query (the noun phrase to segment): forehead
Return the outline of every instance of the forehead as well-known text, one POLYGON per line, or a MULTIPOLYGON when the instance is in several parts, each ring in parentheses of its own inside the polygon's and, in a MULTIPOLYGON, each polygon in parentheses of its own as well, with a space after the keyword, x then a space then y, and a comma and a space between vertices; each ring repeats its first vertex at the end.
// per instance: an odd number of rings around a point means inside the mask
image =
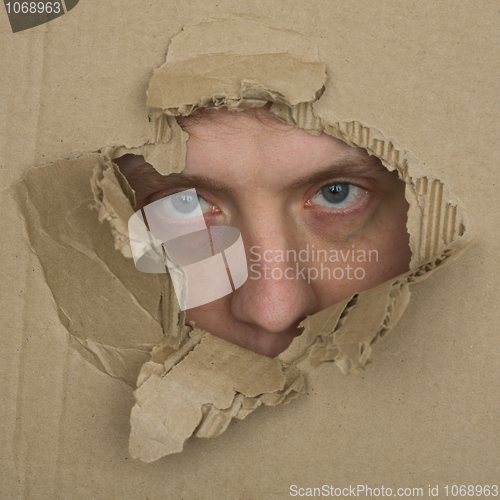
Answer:
POLYGON ((372 164, 378 170, 381 166, 377 158, 369 156, 364 149, 351 147, 343 142, 324 133, 316 137, 303 130, 284 123, 269 114, 267 108, 259 108, 236 112, 224 110, 204 110, 192 116, 180 118, 179 123, 189 134, 185 174, 224 177, 228 182, 241 183, 246 182, 279 184, 301 178, 314 171, 321 171, 339 164, 372 164))
POLYGON ((192 144, 200 141, 213 142, 224 142, 229 145, 233 143, 252 144, 257 141, 260 148, 281 143, 290 146, 297 143, 302 146, 317 145, 322 142, 346 154, 352 154, 355 150, 341 141, 322 134, 322 140, 317 140, 318 136, 309 134, 303 130, 281 121, 269 113, 269 106, 241 111, 230 111, 225 108, 215 109, 209 109, 203 108, 188 117, 178 117, 178 121, 182 128, 193 137, 192 144))

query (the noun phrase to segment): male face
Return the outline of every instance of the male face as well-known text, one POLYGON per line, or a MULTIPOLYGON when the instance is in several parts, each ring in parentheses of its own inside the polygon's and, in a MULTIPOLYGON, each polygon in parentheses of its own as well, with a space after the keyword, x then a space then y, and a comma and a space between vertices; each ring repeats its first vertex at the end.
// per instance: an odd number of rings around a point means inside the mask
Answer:
POLYGON ((269 116, 265 108, 237 113, 219 110, 180 120, 181 125, 190 135, 187 145, 186 169, 181 173, 163 176, 139 159, 117 161, 136 193, 137 203, 136 210, 162 198, 190 188, 196 188, 207 226, 220 225, 237 227, 242 234, 249 266, 249 279, 233 293, 210 303, 187 310, 187 321, 194 321, 198 327, 235 344, 270 357, 281 353, 302 330, 297 327, 301 320, 358 292, 371 288, 408 270, 411 255, 406 224, 408 205, 404 196, 404 185, 395 172, 389 172, 377 158, 369 156, 364 149, 351 147, 329 135, 312 136, 301 130, 284 124, 269 116))

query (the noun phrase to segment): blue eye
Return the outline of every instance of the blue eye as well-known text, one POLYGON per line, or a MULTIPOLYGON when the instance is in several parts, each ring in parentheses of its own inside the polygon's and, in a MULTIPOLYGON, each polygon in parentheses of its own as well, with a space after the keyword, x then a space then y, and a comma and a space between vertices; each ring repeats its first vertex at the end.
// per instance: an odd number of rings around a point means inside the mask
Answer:
POLYGON ((320 206, 341 209, 347 208, 357 202, 366 192, 366 191, 357 186, 346 183, 334 183, 323 186, 313 198, 312 203, 320 206))
POLYGON ((195 189, 190 189, 192 190, 183 191, 166 197, 158 201, 157 204, 158 210, 165 215, 173 218, 182 219, 200 216, 210 208, 210 204, 201 197, 197 195, 195 189))
POLYGON ((320 191, 322 195, 329 203, 336 204, 342 203, 348 196, 350 191, 350 185, 342 183, 340 184, 333 184, 329 186, 324 186, 320 191))

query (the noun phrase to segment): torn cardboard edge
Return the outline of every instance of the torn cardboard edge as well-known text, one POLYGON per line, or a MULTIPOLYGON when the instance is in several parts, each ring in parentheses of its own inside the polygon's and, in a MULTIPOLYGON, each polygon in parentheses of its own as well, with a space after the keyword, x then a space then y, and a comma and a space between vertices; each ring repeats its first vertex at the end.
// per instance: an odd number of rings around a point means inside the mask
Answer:
MULTIPOLYGON (((413 179, 410 173, 417 160, 385 138, 379 131, 357 122, 327 122, 314 110, 325 88, 326 72, 320 61, 309 51, 310 58, 306 63, 290 53, 229 54, 221 49, 206 53, 199 47, 191 52, 174 38, 165 64, 155 71, 147 92, 154 137, 149 147, 156 141, 162 146, 166 140, 178 145, 185 142, 176 125, 167 132, 176 116, 187 116, 200 108, 225 108, 235 111, 264 106, 271 101, 270 114, 284 122, 315 135, 326 133, 354 147, 362 147, 379 158, 389 170, 396 170, 406 184, 406 196, 409 203, 408 224, 412 254, 410 272, 317 313, 301 322, 304 332, 292 342, 288 349, 272 360, 216 338, 195 328, 179 333, 182 323, 171 320, 163 342, 153 350, 151 361, 145 364, 139 376, 136 403, 131 415, 130 454, 147 462, 182 450, 183 444, 190 436, 215 437, 225 430, 233 417, 242 419, 261 404, 274 405, 290 401, 304 391, 306 370, 332 360, 344 373, 355 372, 364 367, 370 356, 373 343, 384 335, 398 322, 410 299, 409 284, 422 279, 451 257, 466 229, 456 204, 450 202, 441 181, 427 177, 413 179), (243 377, 248 382, 244 390, 239 386, 243 377), (275 375, 261 376, 269 370, 275 375), (257 371, 249 370, 249 366, 258 367, 257 371), (230 361, 239 359, 237 366, 230 361)), ((162 305, 172 318, 179 312, 171 286, 164 283, 162 305)), ((173 164, 169 162, 151 163, 162 175, 182 171, 184 164, 173 164)), ((185 40, 200 40, 194 25, 177 36, 185 40)), ((246 23, 242 19, 230 21, 229 31, 246 23)), ((113 158, 132 150, 122 150, 109 152, 113 158)), ((210 22, 201 27, 206 36, 210 22)), ((218 20, 212 27, 222 28, 218 20)))
MULTIPOLYGON (((149 354, 144 344, 136 349, 118 347, 83 336, 69 335, 69 344, 88 362, 103 372, 126 381, 141 367, 136 392, 137 405, 132 412, 131 454, 145 461, 152 461, 169 454, 181 451, 184 443, 190 436, 215 437, 225 430, 233 417, 241 420, 261 405, 271 406, 288 402, 306 391, 308 370, 328 361, 334 361, 344 373, 355 372, 365 365, 371 353, 372 344, 389 331, 402 314, 409 299, 409 284, 427 277, 431 271, 458 255, 448 248, 444 253, 415 270, 317 313, 302 322, 304 332, 292 342, 288 349, 273 360, 236 346, 185 323, 185 314, 179 310, 169 274, 160 275, 159 312, 157 319, 164 335, 149 354), (210 356, 224 361, 211 366, 210 356), (258 370, 243 369, 247 362, 258 370), (370 310, 375 314, 363 315, 363 310, 370 310), (185 372, 193 374, 194 378, 184 376, 185 372), (261 378, 262 372, 270 376, 261 378)), ((124 227, 120 218, 132 211, 133 196, 123 184, 116 166, 103 155, 93 154, 67 162, 58 162, 45 168, 53 186, 55 175, 65 169, 71 178, 78 177, 68 192, 80 190, 81 180, 90 179, 90 165, 94 163, 94 194, 98 199, 98 212, 90 211, 88 202, 83 202, 89 215, 97 221, 98 217, 117 233, 124 227), (87 165, 81 172, 77 167, 78 163, 87 165)), ((40 175, 28 180, 23 193, 31 200, 29 220, 36 216, 43 200, 30 191, 40 185, 40 191, 44 190, 40 175)), ((44 236, 44 229, 50 220, 37 219, 28 234, 32 247, 42 261, 45 273, 49 271, 36 239, 44 236)), ((67 210, 60 211, 60 205, 47 209, 52 213, 61 211, 60 218, 64 222, 82 204, 78 198, 67 210)), ((115 238, 115 246, 126 255, 126 238, 122 235, 115 238)), ((73 244, 74 236, 62 231, 63 242, 73 244)), ((82 241, 77 249, 78 256, 89 252, 82 241)), ((62 321, 70 333, 73 329, 69 318, 62 321)), ((44 168, 36 168, 29 174, 41 174, 44 168)), ((52 218, 49 230, 55 230, 52 218)), ((130 270, 135 270, 129 257, 130 270)), ((460 240, 451 245, 459 247, 460 240)), ((46 253, 54 254, 50 247, 46 253)))
POLYGON ((135 388, 138 374, 142 365, 150 358, 151 349, 161 340, 163 331, 158 319, 158 298, 161 290, 157 276, 138 274, 134 266, 115 249, 127 256, 128 236, 124 237, 120 223, 128 218, 134 198, 123 177, 119 183, 120 175, 110 160, 99 154, 92 153, 73 160, 57 160, 44 166, 29 169, 20 180, 9 188, 19 208, 18 215, 24 223, 27 241, 39 260, 47 288, 51 293, 60 322, 68 333, 67 344, 96 369, 135 388), (106 191, 102 208, 97 217, 94 197, 89 180, 98 165, 103 175, 94 177, 94 189, 98 192, 106 191), (138 324, 144 330, 137 336, 138 324))
POLYGON ((98 218, 101 223, 105 220, 109 222, 114 240, 116 249, 120 251, 126 258, 132 258, 132 253, 128 233, 128 221, 134 213, 133 207, 136 203, 134 192, 116 165, 109 160, 104 159, 104 169, 97 164, 94 168, 91 183, 92 190, 97 200, 95 207, 98 211, 98 218))
POLYGON ((186 337, 185 342, 178 351, 167 357, 163 364, 152 361, 145 364, 141 371, 140 384, 135 393, 136 402, 131 415, 132 428, 130 442, 130 452, 133 457, 150 462, 168 454, 182 451, 185 440, 194 435, 198 437, 214 437, 220 435, 227 427, 233 417, 242 419, 263 403, 271 406, 288 401, 303 392, 305 384, 304 376, 295 366, 283 364, 278 358, 273 359, 251 352, 195 328, 186 337), (182 352, 183 357, 179 360, 178 352, 182 352))
POLYGON ((300 325, 305 331, 293 340, 288 349, 273 359, 249 351, 198 329, 184 330, 183 338, 177 350, 172 350, 166 337, 162 344, 153 348, 152 359, 143 366, 135 393, 136 403, 131 414, 131 432, 129 449, 132 457, 147 462, 155 461, 163 456, 182 451, 184 442, 192 436, 209 438, 218 436, 226 429, 233 418, 243 419, 261 405, 272 406, 289 402, 305 392, 307 384, 307 372, 327 361, 334 361, 343 373, 355 373, 364 367, 370 357, 373 343, 380 339, 398 322, 410 299, 409 285, 425 278, 432 271, 459 254, 448 248, 441 256, 411 272, 347 299, 307 318, 300 325))
MULTIPOLYGON (((152 350, 151 359, 142 366, 137 383, 136 402, 131 415, 130 451, 132 456, 148 462, 181 450, 189 436, 215 437, 225 430, 233 417, 241 419, 263 404, 270 406, 288 402, 305 391, 307 370, 333 360, 344 373, 355 372, 367 364, 373 344, 395 325, 409 302, 409 284, 422 279, 453 257, 462 244, 465 227, 462 215, 440 181, 431 177, 413 178, 411 173, 419 161, 387 139, 378 130, 356 122, 342 123, 322 118, 319 105, 326 83, 326 72, 317 55, 317 48, 301 35, 272 28, 253 21, 233 18, 189 27, 172 40, 166 63, 154 73, 148 93, 152 134, 150 142, 133 148, 109 147, 101 150, 93 175, 92 186, 100 221, 109 221, 116 248, 128 259, 131 255, 127 231, 128 216, 133 213, 134 194, 112 160, 128 153, 140 154, 163 175, 182 171, 185 164, 187 134, 180 127, 174 117, 188 115, 200 107, 216 108, 225 107, 235 111, 272 104, 269 112, 281 120, 315 135, 324 132, 379 157, 389 170, 396 169, 407 186, 406 195, 409 203, 408 228, 413 256, 410 272, 308 317, 301 324, 304 330, 278 358, 270 359, 221 340, 188 324, 179 309, 169 276, 162 278, 158 321, 163 331, 163 338, 152 350), (264 40, 263 31, 273 40, 271 47, 261 47, 261 52, 238 54, 238 47, 216 47, 219 30, 242 30, 264 40), (178 75, 188 78, 185 95, 178 75), (199 40, 210 40, 207 50, 199 40), (297 74, 305 76, 303 82, 296 79, 297 74)), ((103 370, 108 371, 101 359, 106 345, 77 342, 100 360, 103 370)))

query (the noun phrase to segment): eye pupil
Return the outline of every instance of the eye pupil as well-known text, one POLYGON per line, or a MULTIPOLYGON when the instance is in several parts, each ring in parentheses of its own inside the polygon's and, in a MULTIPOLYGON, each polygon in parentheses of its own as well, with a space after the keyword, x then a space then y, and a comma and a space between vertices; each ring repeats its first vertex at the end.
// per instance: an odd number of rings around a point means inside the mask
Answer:
POLYGON ((180 194, 182 195, 172 195, 172 204, 177 211, 184 213, 188 213, 196 209, 198 203, 196 198, 191 195, 180 194))
POLYGON ((350 191, 350 187, 349 184, 343 183, 337 183, 329 186, 325 186, 321 189, 321 193, 326 200, 331 203, 336 204, 343 202, 348 196, 350 191))

